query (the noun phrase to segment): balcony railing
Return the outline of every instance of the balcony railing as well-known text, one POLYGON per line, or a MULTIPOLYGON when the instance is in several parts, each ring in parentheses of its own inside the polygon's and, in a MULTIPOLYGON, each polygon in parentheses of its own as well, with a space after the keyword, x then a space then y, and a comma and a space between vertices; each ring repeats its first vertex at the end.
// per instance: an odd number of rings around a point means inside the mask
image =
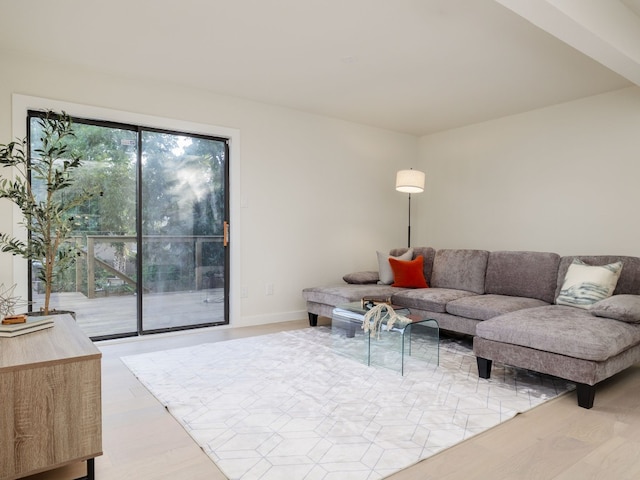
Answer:
MULTIPOLYGON (((101 243, 135 243, 139 239, 135 236, 121 235, 88 235, 84 237, 74 237, 76 243, 79 247, 86 262, 86 285, 88 298, 95 298, 97 290, 96 285, 96 270, 100 268, 105 270, 111 275, 134 289, 138 289, 137 279, 120 270, 106 261, 96 256, 96 248, 101 243), (81 245, 86 237, 86 246, 81 245)), ((213 271, 219 271, 223 275, 223 266, 212 266, 203 264, 203 246, 207 243, 223 243, 223 235, 144 235, 142 239, 143 244, 152 243, 171 243, 182 242, 194 245, 194 256, 195 290, 200 290, 207 287, 205 280, 205 276, 213 271)), ((84 274, 81 262, 76 262, 76 291, 80 291, 83 284, 83 278, 84 274)), ((140 277, 139 273, 136 277, 140 277)))

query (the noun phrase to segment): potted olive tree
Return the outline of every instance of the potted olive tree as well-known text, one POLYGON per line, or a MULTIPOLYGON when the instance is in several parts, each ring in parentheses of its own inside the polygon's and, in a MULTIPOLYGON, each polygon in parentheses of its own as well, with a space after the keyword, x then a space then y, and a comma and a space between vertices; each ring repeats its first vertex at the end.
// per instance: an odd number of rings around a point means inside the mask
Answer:
POLYGON ((0 247, 2 251, 21 256, 33 262, 42 262, 42 267, 38 274, 44 288, 44 304, 41 313, 49 315, 51 294, 62 271, 72 265, 79 253, 75 244, 69 241, 72 232, 74 211, 94 196, 94 192, 83 189, 76 195, 69 197, 63 192, 74 183, 73 172, 82 165, 81 158, 70 150, 66 142, 69 138, 74 136, 72 120, 67 114, 49 111, 37 120, 40 134, 32 151, 28 148, 27 139, 0 145, 0 166, 7 168, 8 175, 0 178, 0 199, 7 199, 19 208, 23 216, 21 224, 29 232, 26 240, 5 232, 0 232, 0 247))

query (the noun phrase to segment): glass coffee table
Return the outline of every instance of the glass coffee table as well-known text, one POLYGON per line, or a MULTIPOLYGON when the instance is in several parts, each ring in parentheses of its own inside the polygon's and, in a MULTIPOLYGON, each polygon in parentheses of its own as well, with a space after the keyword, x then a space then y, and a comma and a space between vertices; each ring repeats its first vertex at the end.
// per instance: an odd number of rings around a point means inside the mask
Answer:
POLYGON ((391 329, 387 328, 388 314, 382 318, 382 327, 376 331, 366 331, 362 328, 365 314, 369 311, 363 307, 359 301, 346 304, 339 305, 333 309, 331 328, 332 347, 338 352, 355 359, 368 365, 377 365, 397 370, 404 374, 405 366, 405 357, 416 358, 437 365, 439 364, 439 326, 437 321, 412 314, 406 309, 398 307, 392 307, 401 316, 401 320, 396 320, 391 329))

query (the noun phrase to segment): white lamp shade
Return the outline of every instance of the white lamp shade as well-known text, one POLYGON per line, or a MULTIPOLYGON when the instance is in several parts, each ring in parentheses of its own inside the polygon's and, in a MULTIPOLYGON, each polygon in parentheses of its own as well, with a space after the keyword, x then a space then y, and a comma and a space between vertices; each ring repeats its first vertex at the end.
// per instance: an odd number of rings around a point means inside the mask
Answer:
POLYGON ((397 172, 396 181, 396 190, 405 193, 420 193, 424 191, 425 179, 425 173, 420 171, 409 169, 411 170, 401 170, 397 172))

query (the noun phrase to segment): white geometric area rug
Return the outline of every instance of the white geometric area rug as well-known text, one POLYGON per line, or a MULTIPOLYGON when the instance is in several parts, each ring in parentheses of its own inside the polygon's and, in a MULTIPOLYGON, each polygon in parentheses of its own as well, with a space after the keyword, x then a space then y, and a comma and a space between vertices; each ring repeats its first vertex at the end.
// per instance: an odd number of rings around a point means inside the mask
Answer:
POLYGON ((572 384, 560 379, 494 364, 491 380, 479 379, 475 359, 469 346, 460 341, 441 339, 439 366, 409 358, 405 363, 405 376, 391 369, 369 366, 336 353, 328 327, 316 327, 126 357, 122 360, 138 378, 181 424, 229 479, 256 480, 371 480, 385 477, 498 424, 573 388, 572 384))

